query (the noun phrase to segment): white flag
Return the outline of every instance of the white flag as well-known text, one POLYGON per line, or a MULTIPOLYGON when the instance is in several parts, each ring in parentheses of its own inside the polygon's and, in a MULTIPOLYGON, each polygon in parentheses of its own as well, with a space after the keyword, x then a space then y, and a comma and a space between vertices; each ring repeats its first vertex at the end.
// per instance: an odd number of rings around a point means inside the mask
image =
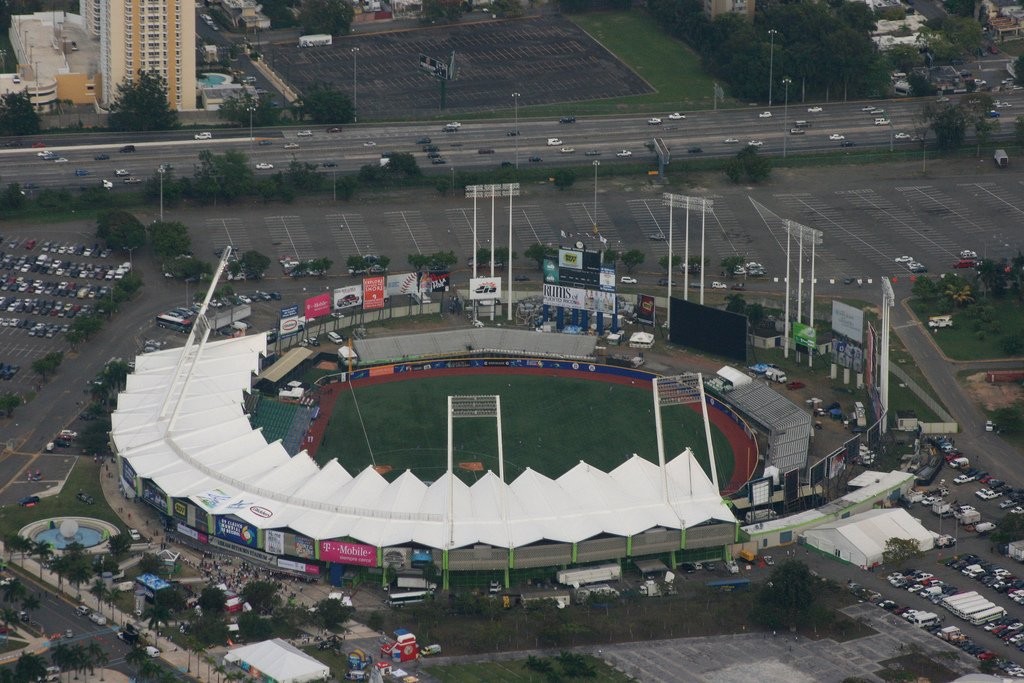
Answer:
POLYGON ((561 230, 560 233, 562 239, 566 238, 567 236, 564 230, 561 230))
POLYGON ((599 238, 600 242, 605 245, 609 242, 608 241, 603 235, 600 235, 599 238))

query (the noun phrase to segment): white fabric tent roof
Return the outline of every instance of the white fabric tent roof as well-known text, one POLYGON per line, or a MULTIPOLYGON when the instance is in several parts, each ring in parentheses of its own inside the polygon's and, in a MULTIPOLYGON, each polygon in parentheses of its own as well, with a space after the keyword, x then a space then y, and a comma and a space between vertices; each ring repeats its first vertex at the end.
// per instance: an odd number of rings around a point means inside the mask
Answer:
POLYGON ((752 382, 752 379, 744 372, 730 366, 724 366, 718 370, 716 374, 720 377, 732 383, 734 387, 737 387, 752 382))
POLYGON ((139 356, 112 418, 112 439, 117 453, 131 464, 138 476, 154 481, 170 497, 188 498, 213 515, 234 515, 261 529, 288 528, 317 540, 347 537, 378 547, 414 543, 438 549, 466 547, 480 542, 507 549, 542 541, 579 542, 603 533, 631 536, 656 527, 679 529, 714 521, 733 523, 735 518, 689 449, 668 461, 664 474, 657 465, 636 455, 608 473, 581 462, 556 480, 527 469, 511 483, 503 483, 490 471, 471 486, 447 473, 428 486, 407 471, 390 483, 370 467, 353 476, 334 460, 320 469, 305 451, 291 458, 278 441, 268 443, 260 430, 253 430, 241 407, 261 355, 266 353, 265 335, 254 335, 197 345, 189 349, 171 349, 139 356))
POLYGON ((303 683, 330 679, 330 667, 298 649, 281 639, 273 639, 236 648, 225 654, 224 661, 238 664, 245 663, 262 673, 264 677, 268 677, 280 683, 303 683))
POLYGON ((924 552, 933 548, 934 535, 902 508, 870 510, 854 516, 809 529, 803 534, 807 544, 850 563, 866 568, 881 563, 886 543, 891 537, 917 541, 920 549, 924 552))

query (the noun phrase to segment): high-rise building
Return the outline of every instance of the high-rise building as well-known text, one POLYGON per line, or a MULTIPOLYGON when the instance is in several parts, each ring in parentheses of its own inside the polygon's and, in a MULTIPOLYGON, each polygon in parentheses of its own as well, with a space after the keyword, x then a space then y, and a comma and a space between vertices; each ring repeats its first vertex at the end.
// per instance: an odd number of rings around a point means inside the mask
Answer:
POLYGON ((82 0, 82 13, 89 11, 91 2, 99 4, 100 68, 102 75, 102 104, 107 107, 115 100, 118 85, 124 82, 126 78, 136 78, 139 71, 156 72, 167 81, 167 99, 171 109, 184 111, 196 109, 195 16, 194 2, 181 0, 82 0))

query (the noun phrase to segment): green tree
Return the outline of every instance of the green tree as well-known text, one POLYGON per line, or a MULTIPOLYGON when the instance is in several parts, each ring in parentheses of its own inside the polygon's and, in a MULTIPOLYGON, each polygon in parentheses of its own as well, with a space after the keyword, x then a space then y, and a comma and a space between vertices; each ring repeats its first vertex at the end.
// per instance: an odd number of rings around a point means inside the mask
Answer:
POLYGON ((209 614, 216 615, 223 614, 226 608, 226 596, 223 590, 214 586, 205 586, 201 592, 197 603, 204 615, 209 614))
POLYGON ((100 213, 97 219, 96 237, 104 241, 111 250, 126 251, 137 249, 145 244, 146 236, 145 228, 141 222, 135 215, 123 210, 108 210, 100 213))
POLYGON ((111 106, 108 124, 111 129, 117 131, 135 131, 168 130, 178 125, 176 112, 170 108, 167 98, 168 89, 166 80, 160 74, 140 70, 134 80, 129 78, 117 86, 117 93, 111 106))
POLYGON ((720 262, 720 266, 723 272, 729 276, 733 276, 737 267, 741 266, 743 263, 743 256, 734 255, 723 258, 720 262))
POLYGON ((343 35, 349 32, 354 16, 354 10, 352 4, 341 0, 303 0, 299 11, 298 19, 303 31, 309 34, 320 34, 343 35))
POLYGON ((977 270, 977 282, 981 286, 981 290, 995 297, 1001 297, 1005 294, 1008 283, 1008 275, 1004 266, 990 259, 983 259, 979 264, 977 270))
POLYGON ((238 262, 246 276, 251 279, 261 279, 271 262, 270 258, 258 251, 250 250, 243 253, 238 262))
POLYGON ((110 602, 115 594, 107 585, 103 578, 97 577, 89 587, 88 591, 96 600, 102 614, 102 606, 106 603, 110 602))
POLYGON ((769 179, 771 171, 771 163, 769 159, 758 154, 756 147, 748 145, 741 150, 726 165, 725 174, 733 183, 748 182, 759 182, 769 179))
POLYGON ((633 249, 622 254, 621 260, 628 273, 632 274, 635 268, 642 264, 645 259, 645 254, 640 250, 633 249))
MULTIPOLYGON (((1012 405, 996 409, 992 414, 993 421, 995 422, 999 431, 1011 434, 1017 434, 1024 430, 1024 404, 1019 402, 1012 405)), ((1022 515, 1009 515, 1015 517, 1022 515)))
POLYGON ((23 207, 26 203, 26 197, 20 183, 9 183, 0 195, 0 210, 7 211, 15 211, 23 207))
POLYGON ((751 616, 755 620, 765 626, 772 629, 795 627, 802 623, 814 605, 816 596, 813 585, 814 580, 807 565, 799 561, 792 560, 776 565, 767 583, 758 591, 751 616))
POLYGON ((318 124, 335 123, 348 123, 353 121, 354 113, 353 105, 350 97, 341 91, 321 84, 312 86, 302 97, 299 110, 302 117, 307 117, 313 122, 318 124))
POLYGON ((930 127, 935 132, 936 144, 939 149, 948 150, 959 148, 962 144, 965 138, 967 123, 967 118, 963 108, 953 105, 935 107, 930 118, 930 127))
POLYGON ((242 594, 244 598, 257 613, 264 614, 269 614, 280 604, 281 600, 278 589, 277 584, 269 581, 251 581, 243 587, 242 594))
POLYGON ((116 558, 120 558, 125 556, 129 551, 132 544, 132 540, 127 533, 119 533, 109 537, 108 546, 110 553, 116 558))
POLYGON ((745 314, 747 306, 745 298, 740 294, 731 294, 726 297, 727 302, 726 311, 741 314, 745 314))
POLYGON ((426 265, 430 270, 440 272, 449 270, 458 263, 458 258, 452 249, 447 251, 439 251, 430 255, 429 261, 426 265))
POLYGON ((142 616, 150 630, 157 634, 157 643, 159 643, 159 633, 161 626, 169 623, 173 616, 170 608, 158 600, 145 609, 142 616))
POLYGON ((935 95, 937 89, 926 76, 917 72, 910 72, 907 79, 910 86, 910 94, 915 97, 927 97, 935 95))
POLYGON ((31 365, 32 371, 38 375, 45 381, 48 375, 55 373, 60 366, 63 360, 63 352, 51 352, 33 361, 31 365))
POLYGON ((1024 338, 1019 334, 1010 334, 1002 337, 1000 344, 1003 353, 1009 356, 1016 356, 1021 354, 1024 349, 1024 338))
POLYGON ((30 555, 36 557, 39 565, 39 571, 40 579, 42 579, 42 572, 45 564, 54 557, 54 552, 52 547, 48 542, 42 541, 36 541, 33 548, 30 552, 30 555))
POLYGON ((219 198, 230 201, 249 193, 253 190, 254 171, 246 154, 236 150, 229 150, 219 155, 205 149, 199 155, 200 163, 194 177, 195 193, 201 199, 215 201, 219 198))
POLYGON ((273 97, 256 95, 246 92, 229 98, 220 105, 217 114, 220 119, 230 122, 242 127, 247 127, 251 122, 254 127, 278 126, 281 121, 281 108, 274 106, 273 97))
POLYGON ((20 92, 16 93, 6 93, 0 97, 0 135, 7 136, 32 135, 40 132, 40 117, 32 105, 27 92, 20 92))
POLYGON ((542 269, 545 258, 553 258, 557 256, 557 250, 551 247, 548 247, 540 243, 535 243, 526 249, 524 253, 525 257, 535 262, 538 270, 542 269))
MULTIPOLYGON (((19 657, 15 665, 14 672, 14 681, 36 681, 44 678, 47 674, 47 661, 41 656, 32 652, 24 651, 19 657)), ((56 657, 57 649, 65 646, 59 644, 54 649, 52 657, 56 657)), ((55 664, 58 660, 54 659, 55 664)))
POLYGON ((19 395, 11 393, 5 393, 0 396, 0 409, 7 418, 12 417, 14 410, 22 404, 22 399, 19 395))
POLYGON ((162 263, 191 252, 192 246, 188 228, 183 223, 168 221, 163 222, 157 221, 149 225, 149 235, 155 255, 162 263))
POLYGON ((463 3, 458 0, 424 0, 422 7, 423 14, 425 19, 430 22, 443 21, 456 21, 462 16, 464 9, 463 3))
POLYGON ((238 620, 239 632, 242 637, 247 641, 254 642, 267 639, 273 636, 274 630, 273 623, 269 620, 260 616, 255 612, 243 612, 238 620))
POLYGON ((670 268, 668 255, 660 257, 658 262, 660 267, 667 272, 673 270, 681 265, 682 261, 682 256, 676 254, 671 257, 671 266, 670 268))
POLYGON ((315 606, 314 613, 317 623, 324 628, 328 630, 333 630, 351 618, 354 611, 353 608, 344 606, 340 600, 330 599, 320 600, 315 606))
POLYGON ((560 190, 565 190, 571 188, 574 184, 576 180, 576 174, 574 170, 570 168, 556 170, 553 175, 554 181, 553 180, 554 186, 560 190))
POLYGON ((917 540, 913 539, 905 539, 897 537, 892 537, 887 540, 883 551, 883 563, 893 565, 901 565, 909 561, 920 558, 923 554, 917 540))

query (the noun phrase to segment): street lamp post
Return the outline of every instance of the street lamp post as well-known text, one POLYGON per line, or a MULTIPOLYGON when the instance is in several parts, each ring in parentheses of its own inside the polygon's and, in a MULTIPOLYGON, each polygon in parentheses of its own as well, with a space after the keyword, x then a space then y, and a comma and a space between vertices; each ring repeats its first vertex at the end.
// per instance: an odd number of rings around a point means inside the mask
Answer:
POLYGON ((158 169, 160 192, 160 220, 162 223, 164 219, 163 202, 163 181, 165 172, 165 168, 162 164, 158 169))
POLYGON ((785 159, 787 152, 787 143, 789 135, 788 124, 788 88, 792 81, 789 77, 785 77, 782 81, 784 85, 785 89, 784 121, 784 135, 783 142, 784 140, 783 156, 785 159))
POLYGON ((352 47, 351 51, 353 58, 353 123, 357 123, 357 56, 359 51, 359 47, 352 47))
POLYGON ((770 60, 769 83, 769 89, 768 106, 772 107, 773 68, 774 42, 774 38, 778 33, 778 31, 774 29, 769 29, 768 34, 770 37, 770 60))
POLYGON ((252 157, 254 153, 254 143, 253 120, 254 113, 256 109, 255 104, 250 104, 246 107, 249 114, 250 142, 250 157, 252 157))
POLYGON ((519 147, 518 142, 519 138, 518 123, 518 104, 520 93, 518 92, 513 92, 512 95, 514 102, 514 110, 515 154, 515 168, 519 169, 519 147))
POLYGON ((597 160, 593 161, 594 173, 594 189, 593 212, 593 234, 598 235, 597 206, 597 180, 598 168, 600 165, 600 161, 597 160))

